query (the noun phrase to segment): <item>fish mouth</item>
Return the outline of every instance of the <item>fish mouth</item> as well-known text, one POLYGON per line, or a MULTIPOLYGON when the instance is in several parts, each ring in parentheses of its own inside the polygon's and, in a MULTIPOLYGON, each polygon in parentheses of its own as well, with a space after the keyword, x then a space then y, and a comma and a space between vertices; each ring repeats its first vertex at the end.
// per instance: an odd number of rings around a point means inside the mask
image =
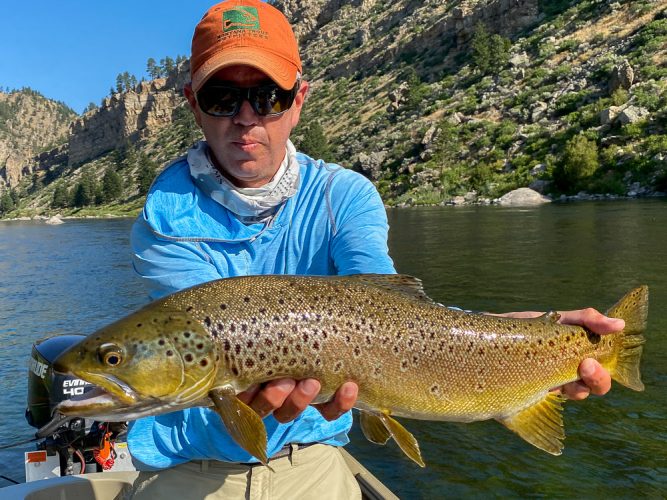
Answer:
POLYGON ((140 399, 139 394, 128 384, 122 380, 112 375, 106 374, 102 375, 81 371, 74 371, 73 375, 96 386, 93 390, 88 391, 83 394, 70 399, 70 401, 95 401, 99 404, 109 406, 109 400, 113 400, 123 405, 135 405, 140 399))

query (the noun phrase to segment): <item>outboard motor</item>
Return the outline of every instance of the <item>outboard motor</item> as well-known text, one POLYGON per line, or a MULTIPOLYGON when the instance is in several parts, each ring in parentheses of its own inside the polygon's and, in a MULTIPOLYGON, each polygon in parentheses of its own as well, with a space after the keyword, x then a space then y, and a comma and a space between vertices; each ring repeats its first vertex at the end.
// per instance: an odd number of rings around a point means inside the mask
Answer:
MULTIPOLYGON (((39 429, 38 436, 44 439, 37 445, 38 450, 44 450, 49 457, 59 456, 61 476, 108 470, 134 470, 124 437, 127 429, 127 423, 105 423, 82 418, 68 419, 54 413, 56 406, 63 401, 93 390, 95 386, 73 376, 54 372, 52 366, 56 358, 67 349, 84 338, 84 335, 66 335, 52 337, 36 342, 33 346, 29 366, 28 397, 26 413, 26 419, 30 425, 39 429)), ((27 459, 26 468, 26 478, 29 482, 29 464, 27 459)))

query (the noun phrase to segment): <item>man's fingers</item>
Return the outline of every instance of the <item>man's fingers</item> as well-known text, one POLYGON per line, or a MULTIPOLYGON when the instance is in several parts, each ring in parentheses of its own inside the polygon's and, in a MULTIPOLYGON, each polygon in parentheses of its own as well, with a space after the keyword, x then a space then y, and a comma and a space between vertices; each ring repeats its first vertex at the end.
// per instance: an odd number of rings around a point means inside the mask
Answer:
POLYGON ((325 419, 331 421, 336 419, 353 408, 356 402, 358 394, 358 387, 356 383, 352 382, 345 382, 337 391, 332 400, 327 403, 315 405, 325 419))
POLYGON ((582 400, 588 397, 590 393, 590 391, 588 387, 580 381, 577 381, 566 384, 560 388, 560 390, 564 396, 571 400, 582 400))
POLYGON ((601 335, 621 331, 625 326, 624 320, 616 318, 610 318, 604 315, 595 309, 590 308, 585 309, 560 312, 561 316, 560 321, 563 324, 578 325, 586 327, 593 332, 601 335))
POLYGON ((584 359, 580 365, 578 371, 583 383, 587 386, 592 394, 597 395, 604 395, 611 389, 611 376, 598 362, 592 359, 584 359))
POLYGON ((274 418, 280 422, 285 423, 295 419, 300 413, 304 411, 307 407, 319 393, 321 387, 319 382, 315 379, 305 379, 298 382, 294 389, 284 401, 281 407, 275 410, 273 413, 274 418))
POLYGON ((264 387, 259 390, 251 401, 250 406, 263 418, 282 406, 289 395, 294 389, 296 385, 295 379, 284 378, 270 381, 264 387))

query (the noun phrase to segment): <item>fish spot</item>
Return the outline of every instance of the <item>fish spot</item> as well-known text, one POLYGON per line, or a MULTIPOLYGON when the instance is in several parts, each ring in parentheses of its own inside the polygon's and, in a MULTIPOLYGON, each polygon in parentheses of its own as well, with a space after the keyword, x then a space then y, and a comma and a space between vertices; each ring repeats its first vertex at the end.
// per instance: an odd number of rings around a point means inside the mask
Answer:
POLYGON ((555 342, 553 340, 549 340, 548 345, 549 343, 549 347, 553 347, 555 346, 555 342))
POLYGON ((335 373, 336 373, 340 372, 343 366, 343 362, 341 361, 337 361, 334 365, 333 369, 335 373))
POLYGON ((248 326, 246 324, 242 324, 241 327, 241 329, 243 333, 247 333, 248 329, 248 326))
POLYGON ((236 332, 236 328, 235 324, 231 324, 230 327, 230 332, 234 333, 236 332))
POLYGON ((190 353, 188 353, 184 355, 184 360, 189 363, 193 361, 193 355, 190 353))
POLYGON ((224 348, 225 351, 230 351, 231 347, 229 340, 225 339, 223 348, 224 348))
POLYGON ((476 385, 476 391, 479 392, 484 392, 485 388, 484 384, 480 382, 476 385))
POLYGON ((260 361, 264 361, 266 359, 266 355, 263 353, 259 353, 258 357, 260 361))
POLYGON ((431 386, 430 389, 431 394, 435 395, 436 396, 440 396, 441 394, 440 388, 438 384, 431 386))
POLYGON ((316 366, 320 366, 321 364, 321 360, 319 357, 315 359, 315 364, 316 366))
POLYGON ((166 342, 165 341, 165 340, 161 338, 162 339, 159 339, 158 343, 160 346, 164 346, 166 342))
POLYGON ((484 356, 485 352, 484 348, 480 347, 478 351, 478 353, 480 356, 484 356))
POLYGON ((355 346, 354 351, 354 356, 358 358, 359 357, 361 356, 361 350, 359 346, 355 346))
POLYGON ((407 359, 403 359, 401 362, 401 366, 400 368, 401 372, 405 372, 408 370, 409 366, 409 362, 407 359))
POLYGON ((203 350, 204 346, 204 344, 202 343, 200 343, 196 345, 196 349, 199 350, 203 350))
POLYGON ((568 342, 570 342, 570 338, 571 339, 569 335, 565 337, 565 341, 568 342))
POLYGON ((295 358, 291 358, 288 363, 288 366, 292 367, 293 366, 297 364, 297 360, 295 358))
POLYGON ((235 352, 238 356, 240 354, 241 350, 241 346, 240 344, 236 344, 235 347, 235 352))
POLYGON ((224 311, 225 310, 226 310, 228 306, 227 305, 223 303, 224 304, 220 304, 220 309, 224 311))
POLYGON ((243 298, 243 300, 245 303, 249 303, 251 299, 249 299, 251 298, 247 296, 243 298))
POLYGON ((201 360, 199 364, 200 364, 201 367, 206 367, 208 364, 208 360, 205 358, 201 360))
POLYGON ((318 341, 314 341, 312 345, 312 348, 317 351, 318 350, 320 349, 320 345, 318 341))
POLYGON ((273 356, 271 361, 272 361, 273 364, 276 365, 278 364, 280 360, 279 359, 277 356, 273 356))
POLYGON ((193 308, 192 306, 188 306, 186 309, 186 312, 190 312, 194 309, 193 308))
POLYGON ((171 350, 167 350, 166 352, 166 356, 170 357, 174 355, 173 351, 171 350))
POLYGON ((239 371, 237 367, 236 366, 232 366, 231 370, 234 376, 238 376, 239 375, 239 371))
POLYGON ((265 314, 267 311, 267 309, 265 308, 260 308, 259 311, 260 314, 265 314))
POLYGON ((273 370, 269 370, 266 372, 266 376, 269 377, 273 376, 274 373, 273 370))
POLYGON ((271 347, 273 344, 273 340, 267 337, 264 340, 265 345, 271 347))
POLYGON ((278 302, 280 305, 284 305, 285 304, 285 300, 282 298, 281 297, 278 301, 278 302))
POLYGON ((204 322, 208 328, 209 327, 210 327, 212 323, 211 318, 207 316, 208 317, 205 317, 204 322))
POLYGON ((141 328, 143 326, 142 323, 138 323, 136 326, 137 328, 141 328))
POLYGON ((592 332, 587 331, 586 334, 588 338, 589 341, 593 344, 598 344, 601 340, 601 336, 592 332))
POLYGON ((287 355, 289 352, 289 348, 287 347, 283 347, 282 350, 283 355, 287 355))
POLYGON ((249 349, 253 348, 254 344, 255 343, 251 340, 248 340, 246 346, 247 344, 247 348, 249 349))
POLYGON ((185 338, 190 338, 192 334, 190 333, 192 332, 185 332, 184 335, 185 338))
POLYGON ((245 364, 245 365, 247 368, 251 368, 254 367, 255 362, 251 359, 246 359, 245 364))

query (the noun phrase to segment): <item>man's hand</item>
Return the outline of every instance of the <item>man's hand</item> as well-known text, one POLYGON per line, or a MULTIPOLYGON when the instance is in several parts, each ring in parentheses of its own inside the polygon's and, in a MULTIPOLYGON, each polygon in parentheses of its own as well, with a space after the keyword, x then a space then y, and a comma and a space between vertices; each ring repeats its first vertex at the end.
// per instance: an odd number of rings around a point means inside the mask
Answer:
MULTIPOLYGON (((581 379, 564 385, 558 389, 569 399, 578 400, 585 399, 589 394, 602 395, 606 394, 611 388, 611 376, 596 360, 589 358, 584 360, 579 364, 578 372, 581 379)), ((624 328, 625 322, 621 319, 609 318, 593 308, 560 312, 559 322, 563 324, 582 326, 597 334, 602 335, 619 331, 624 328)), ((539 316, 544 313, 533 312, 504 313, 499 316, 523 318, 530 318, 539 316)))
MULTIPOLYGON (((288 378, 284 378, 271 381, 262 386, 254 386, 238 395, 239 399, 250 406, 263 418, 272 413, 278 422, 285 423, 291 421, 298 417, 317 396, 321 387, 319 382, 315 379, 306 379, 298 381, 288 378)), ((332 399, 326 403, 314 405, 327 421, 335 420, 353 407, 356 401, 358 393, 358 386, 352 382, 345 382, 337 391, 332 399)))

